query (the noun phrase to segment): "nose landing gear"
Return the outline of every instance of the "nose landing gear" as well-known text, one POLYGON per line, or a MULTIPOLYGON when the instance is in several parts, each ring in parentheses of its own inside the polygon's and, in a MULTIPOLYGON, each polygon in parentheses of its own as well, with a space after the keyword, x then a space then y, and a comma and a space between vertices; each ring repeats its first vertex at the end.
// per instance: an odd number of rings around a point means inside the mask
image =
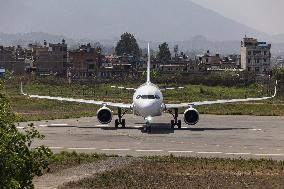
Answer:
POLYGON ((125 128, 126 126, 125 119, 122 119, 122 118, 125 114, 127 111, 126 109, 122 114, 122 108, 118 108, 118 119, 115 120, 115 128, 119 128, 119 125, 121 125, 121 128, 125 128))
POLYGON ((148 121, 146 121, 146 125, 143 127, 143 131, 146 133, 151 133, 152 129, 151 128, 150 122, 148 121))
POLYGON ((174 120, 171 120, 171 128, 174 129, 176 125, 180 130, 181 128, 181 120, 178 120, 178 109, 176 108, 175 107, 174 112, 172 110, 168 110, 171 115, 173 116, 174 120))

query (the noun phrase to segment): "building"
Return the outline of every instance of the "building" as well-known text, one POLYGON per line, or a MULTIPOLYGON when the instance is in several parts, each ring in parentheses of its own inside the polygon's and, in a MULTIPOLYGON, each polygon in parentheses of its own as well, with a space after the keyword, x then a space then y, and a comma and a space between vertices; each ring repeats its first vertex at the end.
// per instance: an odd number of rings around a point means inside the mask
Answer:
POLYGON ((254 72, 258 74, 266 74, 271 72, 271 44, 267 44, 266 42, 258 42, 258 40, 253 38, 249 38, 245 37, 241 43, 241 68, 250 72, 254 72))
POLYGON ((6 47, 0 46, 0 68, 2 68, 11 72, 14 74, 18 75, 19 74, 24 74, 25 72, 25 60, 24 51, 20 46, 16 47, 6 47))
POLYGON ((221 58, 219 54, 212 55, 209 50, 204 54, 205 55, 199 56, 198 57, 200 63, 199 64, 199 71, 217 70, 221 69, 221 58))
POLYGON ((35 67, 37 68, 37 72, 40 74, 54 74, 54 75, 58 74, 60 75, 65 74, 68 68, 68 59, 67 44, 65 44, 65 40, 63 38, 62 43, 54 44, 49 43, 48 47, 46 41, 44 42, 44 46, 37 46, 32 48, 33 59, 35 67))
POLYGON ((103 59, 103 64, 100 68, 98 72, 98 78, 103 78, 101 79, 107 78, 120 79, 130 77, 134 77, 138 76, 140 72, 139 71, 143 69, 144 61, 142 60, 137 60, 134 56, 130 55, 126 55, 118 56, 112 55, 110 56, 106 56, 104 60, 103 59))
POLYGON ((95 76, 98 69, 100 67, 99 62, 99 53, 97 49, 92 47, 90 44, 86 44, 88 45, 81 45, 77 50, 69 52, 71 66, 72 68, 72 73, 74 77, 79 78, 84 78, 93 77, 95 76))
POLYGON ((221 59, 221 64, 220 68, 224 70, 227 70, 240 69, 240 55, 228 55, 230 56, 226 56, 221 59))
POLYGON ((275 62, 274 67, 283 68, 284 66, 284 59, 281 57, 276 57, 274 61, 275 62))

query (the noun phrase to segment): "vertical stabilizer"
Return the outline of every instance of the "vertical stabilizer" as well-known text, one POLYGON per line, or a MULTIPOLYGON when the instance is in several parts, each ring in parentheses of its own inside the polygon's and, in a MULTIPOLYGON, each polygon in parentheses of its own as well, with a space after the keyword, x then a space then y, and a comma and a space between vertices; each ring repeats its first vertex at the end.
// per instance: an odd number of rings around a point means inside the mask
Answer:
POLYGON ((150 45, 148 42, 148 56, 147 69, 147 83, 150 83, 150 45))

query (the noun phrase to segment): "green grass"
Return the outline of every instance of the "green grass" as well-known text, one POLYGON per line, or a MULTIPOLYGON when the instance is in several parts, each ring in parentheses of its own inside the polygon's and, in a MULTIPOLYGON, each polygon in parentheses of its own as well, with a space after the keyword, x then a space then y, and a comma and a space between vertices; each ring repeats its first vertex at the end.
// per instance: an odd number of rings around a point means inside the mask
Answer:
POLYGON ((48 169, 46 173, 53 173, 66 169, 77 166, 82 164, 91 163, 106 159, 107 157, 106 155, 102 154, 85 154, 83 153, 79 154, 75 152, 62 152, 58 154, 55 154, 50 158, 49 163, 48 169))
POLYGON ((60 189, 71 188, 69 189, 88 188, 266 188, 282 188, 284 184, 284 161, 279 162, 270 160, 246 160, 240 159, 238 160, 222 159, 190 158, 180 157, 166 156, 164 157, 147 157, 140 161, 135 161, 131 164, 123 168, 109 171, 100 174, 85 178, 79 181, 66 183, 60 189))
MULTIPOLYGON (((45 120, 56 119, 73 118, 95 116, 97 111, 100 107, 92 105, 66 102, 61 102, 49 100, 29 99, 19 94, 20 88, 18 80, 6 81, 6 91, 10 97, 12 107, 14 111, 18 115, 19 121, 24 121, 45 120)), ((112 84, 81 85, 75 84, 69 85, 63 82, 57 82, 45 83, 44 80, 34 80, 24 85, 24 92, 31 94, 57 96, 78 98, 89 99, 93 99, 101 101, 109 101, 131 103, 134 91, 123 90, 115 88, 111 88, 112 84)), ((212 87, 197 85, 186 85, 184 89, 163 91, 164 98, 166 103, 172 103, 189 102, 209 100, 255 97, 271 95, 269 91, 264 86, 254 85, 244 88, 218 86, 212 87)), ((263 115, 274 116, 284 115, 284 102, 283 98, 278 98, 271 101, 264 101, 256 103, 239 104, 217 105, 197 107, 200 113, 207 114, 230 115, 263 115)), ((136 88, 141 84, 130 84, 124 87, 136 88)), ((168 85, 160 85, 161 88, 168 87, 177 87, 179 86, 170 84, 168 85)))

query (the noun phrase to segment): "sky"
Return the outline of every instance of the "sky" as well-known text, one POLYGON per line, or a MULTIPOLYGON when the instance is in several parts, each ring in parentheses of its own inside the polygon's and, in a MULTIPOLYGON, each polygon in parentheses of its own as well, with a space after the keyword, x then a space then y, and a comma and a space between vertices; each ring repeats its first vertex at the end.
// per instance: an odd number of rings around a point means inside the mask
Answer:
POLYGON ((260 30, 269 34, 279 34, 284 33, 284 26, 283 22, 284 14, 284 0, 190 0, 193 2, 202 6, 206 8, 211 9, 226 17, 227 17, 256 29, 260 30))
MULTIPOLYGON (((93 36, 92 27, 98 27, 109 18, 111 13, 103 12, 97 7, 93 7, 94 2, 99 2, 98 0, 0 0, 0 32, 13 33, 21 33, 39 31, 56 34, 67 34, 71 37, 78 37, 78 33, 82 33, 84 37, 88 38, 93 36), (94 18, 94 15, 100 15, 101 20, 94 18), (67 29, 71 22, 73 29, 67 29), (82 30, 79 28, 85 28, 82 30)), ((180 0, 180 2, 185 1, 191 1, 208 9, 210 9, 226 17, 268 34, 284 34, 284 25, 282 19, 284 16, 284 0, 180 0)), ((122 4, 120 0, 100 0, 101 5, 102 4, 106 7, 113 7, 115 3, 113 2, 119 2, 122 4)), ((120 29, 124 31, 127 26, 120 26, 120 29)), ((145 4, 146 0, 138 0, 144 4, 145 4)), ((107 27, 111 28, 111 25, 116 23, 111 23, 107 27)), ((157 2, 154 0, 147 0, 150 2, 157 2)), ((109 32, 116 32, 107 28, 109 32)), ((137 3, 138 8, 142 4, 137 3)), ((149 6, 149 3, 144 6, 149 6)), ((174 2, 177 0, 171 0, 174 2)))

